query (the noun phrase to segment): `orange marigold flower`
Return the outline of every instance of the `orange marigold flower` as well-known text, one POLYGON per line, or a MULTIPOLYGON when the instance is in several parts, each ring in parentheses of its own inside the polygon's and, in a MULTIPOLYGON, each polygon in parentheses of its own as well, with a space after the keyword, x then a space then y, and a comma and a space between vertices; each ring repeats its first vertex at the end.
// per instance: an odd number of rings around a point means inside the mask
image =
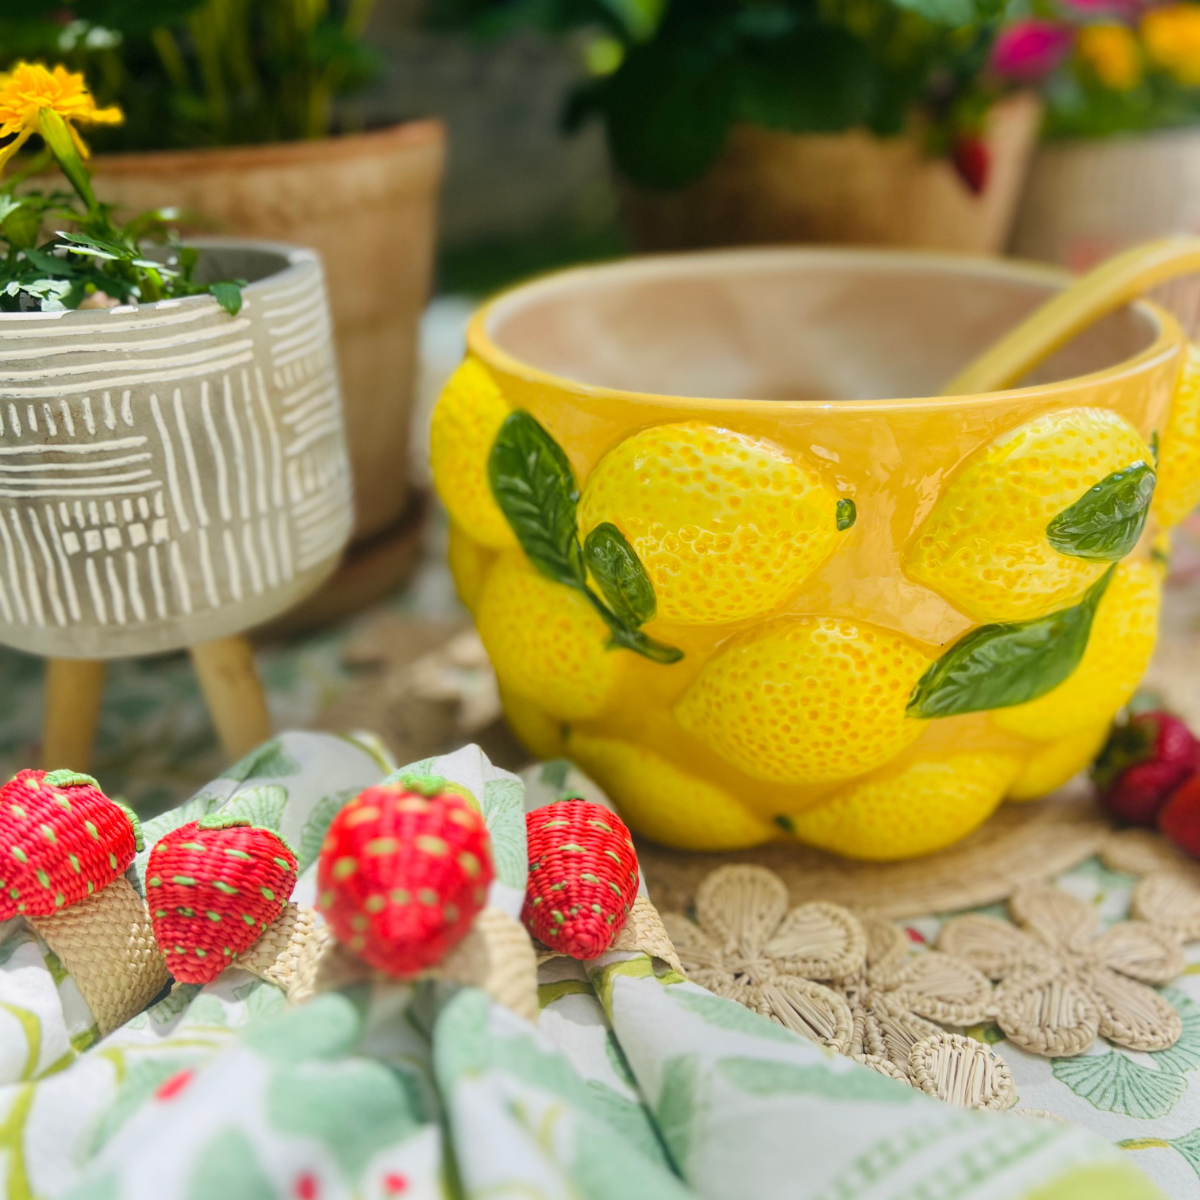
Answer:
POLYGON ((10 137, 14 139, 0 148, 0 169, 10 159, 31 135, 39 130, 39 118, 44 109, 52 110, 63 119, 81 156, 86 157, 89 152, 74 126, 74 122, 117 124, 125 118, 118 107, 99 108, 88 90, 82 73, 70 73, 61 63, 51 71, 41 64, 19 62, 8 74, 0 74, 0 138, 10 137))
POLYGON ((1103 85, 1115 91, 1128 91, 1140 82, 1142 75, 1142 61, 1137 39, 1131 30, 1120 24, 1104 24, 1084 27, 1080 32, 1077 49, 1080 59, 1088 65, 1103 85))
POLYGON ((1150 59, 1167 70, 1183 85, 1189 87, 1200 86, 1200 3, 1180 3, 1152 9, 1141 21, 1141 33, 1146 52, 1150 59))

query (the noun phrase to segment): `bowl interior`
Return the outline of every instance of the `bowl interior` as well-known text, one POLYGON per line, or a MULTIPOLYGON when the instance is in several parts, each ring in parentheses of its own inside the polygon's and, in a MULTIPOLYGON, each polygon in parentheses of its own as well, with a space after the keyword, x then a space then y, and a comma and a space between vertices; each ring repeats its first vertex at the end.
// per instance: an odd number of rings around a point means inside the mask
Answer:
MULTIPOLYGON (((498 299, 488 310, 485 330, 497 348, 530 367, 588 385, 638 392, 715 399, 885 399, 935 396, 946 380, 1063 285, 1064 275, 1026 264, 889 251, 778 249, 711 253, 638 260, 568 272, 530 284, 498 299)), ((1095 324, 1038 368, 1023 383, 1051 382, 1111 367, 1150 347, 1160 330, 1152 308, 1134 304, 1095 324)))

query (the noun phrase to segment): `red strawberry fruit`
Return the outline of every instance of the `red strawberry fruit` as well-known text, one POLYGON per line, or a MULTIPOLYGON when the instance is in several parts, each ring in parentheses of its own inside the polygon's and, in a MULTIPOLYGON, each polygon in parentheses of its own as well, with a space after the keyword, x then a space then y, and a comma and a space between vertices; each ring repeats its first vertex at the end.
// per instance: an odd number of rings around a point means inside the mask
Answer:
POLYGON ((1181 720, 1163 710, 1142 712, 1115 727, 1092 771, 1103 804, 1114 817, 1133 824, 1151 826, 1173 792, 1200 768, 1200 744, 1181 720))
POLYGON ((1200 773, 1192 776, 1173 792, 1158 814, 1157 824, 1160 832, 1177 846, 1194 857, 1200 858, 1200 773))
POLYGON ((489 835, 479 810, 463 797, 451 792, 440 777, 410 778, 405 781, 368 788, 337 813, 322 846, 318 872, 319 906, 337 938, 374 968, 396 978, 411 977, 440 961, 468 932, 477 913, 483 908, 494 872, 489 835))
POLYGON ((93 778, 71 771, 22 770, 0 789, 0 921, 22 914, 55 952, 82 992, 103 1035, 139 1013, 168 980, 165 966, 154 944, 144 902, 124 874, 142 844, 139 821, 131 811, 106 797, 93 778))
POLYGON ((241 818, 222 818, 219 813, 182 826, 165 835, 152 849, 147 864, 146 889, 155 938, 176 981, 205 984, 218 976, 240 954, 254 945, 268 926, 281 915, 293 891, 297 876, 297 862, 291 850, 277 834, 241 818))
POLYGON ((592 959, 606 951, 624 924, 638 891, 639 867, 628 828, 614 813, 599 805, 577 798, 558 801, 526 814, 529 872, 522 920, 533 936, 551 949, 577 959, 592 959))

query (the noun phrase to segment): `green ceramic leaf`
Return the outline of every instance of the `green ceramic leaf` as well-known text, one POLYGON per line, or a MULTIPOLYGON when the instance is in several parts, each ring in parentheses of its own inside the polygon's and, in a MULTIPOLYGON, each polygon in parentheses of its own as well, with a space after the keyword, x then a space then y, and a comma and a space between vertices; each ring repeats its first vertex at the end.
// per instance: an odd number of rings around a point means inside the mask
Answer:
POLYGON ((1115 568, 1111 569, 1089 589, 1079 604, 1031 621, 985 625, 966 635, 931 666, 916 684, 907 710, 910 715, 925 718, 946 717, 1021 704, 1040 697, 1059 685, 1074 671, 1085 652, 1095 611, 1115 568))
POLYGON ((1133 1061, 1117 1050, 1106 1054, 1051 1059, 1053 1076, 1096 1109, 1146 1120, 1164 1117, 1172 1111, 1187 1090, 1187 1080, 1177 1073, 1149 1068, 1133 1061))
POLYGON ((1140 537, 1148 515, 1156 481, 1154 469, 1146 462, 1140 462, 1110 474, 1052 520, 1046 530, 1048 540, 1053 548, 1063 554, 1091 561, 1116 562, 1123 558, 1133 549, 1140 537))
POLYGON ((254 825, 278 832, 288 797, 288 790, 280 785, 269 784, 242 789, 219 812, 219 817, 227 819, 245 819, 254 825))
POLYGON ((820 1065, 801 1066, 757 1058, 729 1058, 718 1061, 717 1071, 742 1091, 758 1096, 772 1096, 786 1094, 815 1095, 827 1099, 860 1102, 909 1103, 919 1094, 910 1087, 890 1079, 867 1067, 851 1070, 834 1070, 832 1066, 820 1065))
POLYGON ((553 581, 583 593, 610 629, 610 648, 626 648, 659 663, 672 663, 683 657, 682 651, 649 638, 636 627, 653 615, 655 604, 652 586, 634 552, 614 525, 602 525, 585 562, 585 551, 578 539, 576 510, 579 492, 569 461, 554 439, 530 414, 518 410, 505 419, 494 442, 488 464, 490 489, 524 551, 537 570, 553 581), (588 565, 593 569, 608 606, 588 586, 588 565))
POLYGON ((505 419, 492 447, 488 465, 489 481, 493 496, 530 561, 544 576, 565 585, 583 588, 586 576, 582 551, 577 538, 576 508, 579 493, 569 461, 557 443, 530 414, 516 410, 505 419))
MULTIPOLYGON (((653 661, 665 664, 669 664, 679 661, 684 656, 681 650, 652 639, 639 630, 622 626, 614 621, 610 621, 610 646, 632 650, 653 661)), ((608 618, 602 611, 601 615, 608 618)))
POLYGON ((857 515, 856 503, 851 499, 843 498, 837 501, 836 510, 836 528, 840 531, 848 530, 855 524, 857 515))
POLYGON ((587 565, 610 609, 628 625, 638 626, 652 620, 656 612, 656 600, 652 584, 635 552, 617 527, 611 523, 605 522, 593 528, 586 538, 584 549, 587 565))

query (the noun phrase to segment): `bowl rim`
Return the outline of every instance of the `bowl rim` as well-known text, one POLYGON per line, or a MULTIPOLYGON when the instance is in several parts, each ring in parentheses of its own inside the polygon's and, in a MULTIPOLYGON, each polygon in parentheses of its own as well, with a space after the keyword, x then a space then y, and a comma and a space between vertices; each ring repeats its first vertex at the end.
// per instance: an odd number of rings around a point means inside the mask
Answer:
MULTIPOLYGON (((64 321, 74 325, 102 325, 114 320, 127 322, 188 306, 211 304, 219 308, 216 298, 206 292, 189 296, 167 298, 156 302, 124 304, 110 308, 76 309, 24 312, 0 312, 0 325, 47 325, 64 321)), ((300 245, 263 239, 226 236, 202 236, 183 239, 184 244, 202 250, 248 250, 275 254, 285 259, 279 270, 247 284, 241 291, 252 296, 268 286, 273 288, 282 283, 298 282, 305 271, 315 265, 320 270, 322 266, 319 252, 300 245)))
POLYGON ((484 363, 526 382, 588 397, 608 398, 666 408, 752 413, 809 412, 836 407, 857 412, 942 409, 1054 397, 1082 387, 1109 386, 1158 367, 1180 352, 1188 339, 1177 321, 1165 308, 1143 298, 1129 304, 1150 324, 1153 334, 1150 344, 1133 356, 1098 371, 1037 385, 980 393, 875 399, 791 399, 689 397, 665 393, 641 392, 590 384, 536 367, 502 349, 492 337, 493 326, 508 311, 533 299, 542 299, 596 277, 661 275, 665 269, 675 275, 710 273, 713 264, 726 271, 746 264, 782 267, 816 263, 849 263, 860 269, 905 265, 954 273, 1064 286, 1076 278, 1065 269, 1025 260, 906 249, 855 247, 779 246, 709 250, 622 258, 616 261, 584 265, 541 275, 498 293, 479 308, 468 323, 466 350, 484 363))

